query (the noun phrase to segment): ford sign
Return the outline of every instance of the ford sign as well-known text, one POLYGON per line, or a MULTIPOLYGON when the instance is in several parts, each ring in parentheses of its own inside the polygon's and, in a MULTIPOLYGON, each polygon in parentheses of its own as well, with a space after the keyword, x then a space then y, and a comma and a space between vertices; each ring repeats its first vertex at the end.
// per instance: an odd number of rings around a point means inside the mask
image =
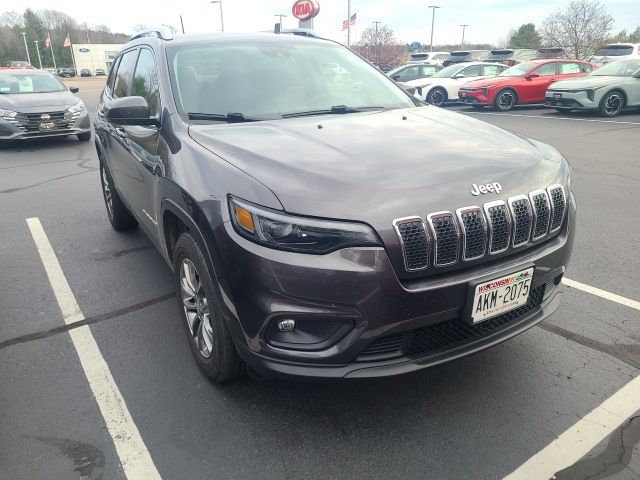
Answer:
POLYGON ((318 14, 320 10, 320 6, 316 0, 297 0, 293 5, 292 9, 292 13, 294 17, 300 20, 309 20, 313 18, 318 14))
POLYGON ((90 50, 87 48, 80 48, 79 51, 83 53, 88 53, 90 50))

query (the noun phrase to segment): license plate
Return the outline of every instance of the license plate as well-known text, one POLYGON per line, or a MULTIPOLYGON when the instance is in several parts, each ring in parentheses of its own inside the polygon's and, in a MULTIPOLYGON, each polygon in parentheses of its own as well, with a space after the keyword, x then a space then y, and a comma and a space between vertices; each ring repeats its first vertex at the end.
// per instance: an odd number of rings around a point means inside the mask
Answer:
POLYGON ((479 323, 495 316, 503 314, 527 303, 531 288, 531 284, 535 267, 531 267, 524 270, 477 284, 475 286, 473 293, 473 302, 471 306, 471 320, 473 324, 479 323))
POLYGON ((48 122, 46 123, 41 123, 40 125, 40 129, 43 130, 50 130, 54 128, 55 124, 52 122, 48 122))
POLYGON ((556 99, 562 99, 562 94, 560 93, 553 93, 553 98, 556 99))

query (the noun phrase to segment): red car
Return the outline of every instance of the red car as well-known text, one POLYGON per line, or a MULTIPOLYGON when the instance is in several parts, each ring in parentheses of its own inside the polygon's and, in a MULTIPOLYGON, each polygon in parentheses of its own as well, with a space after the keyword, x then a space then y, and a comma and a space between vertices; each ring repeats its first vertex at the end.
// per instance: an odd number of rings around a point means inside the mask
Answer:
POLYGON ((593 67, 590 63, 577 60, 561 59, 541 59, 521 63, 511 67, 494 77, 468 82, 459 91, 459 101, 470 105, 475 108, 481 108, 485 106, 493 106, 496 110, 507 111, 520 104, 544 104, 546 90, 553 82, 583 76, 592 71, 593 67))

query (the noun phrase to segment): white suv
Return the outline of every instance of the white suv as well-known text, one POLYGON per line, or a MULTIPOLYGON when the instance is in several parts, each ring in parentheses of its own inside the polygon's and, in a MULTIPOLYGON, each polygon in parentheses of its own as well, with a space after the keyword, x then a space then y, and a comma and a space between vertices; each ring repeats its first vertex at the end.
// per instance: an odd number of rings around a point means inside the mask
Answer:
POLYGON ((640 43, 614 43, 605 45, 599 48, 589 60, 589 62, 597 66, 600 66, 613 61, 632 58, 640 58, 640 43))

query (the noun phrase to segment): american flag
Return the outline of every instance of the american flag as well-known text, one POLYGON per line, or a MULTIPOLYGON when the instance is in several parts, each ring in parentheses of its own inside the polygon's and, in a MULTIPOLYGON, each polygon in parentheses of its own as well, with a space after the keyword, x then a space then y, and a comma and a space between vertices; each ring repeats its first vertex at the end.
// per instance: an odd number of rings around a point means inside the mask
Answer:
POLYGON ((64 42, 63 47, 71 47, 71 42, 69 34, 68 34, 64 42))
POLYGON ((50 48, 51 46, 51 42, 50 33, 45 41, 45 44, 46 48, 50 48))
POLYGON ((350 20, 344 20, 342 23, 342 29, 343 31, 348 29, 349 27, 349 25, 355 26, 356 22, 356 13, 355 13, 351 16, 350 20))

